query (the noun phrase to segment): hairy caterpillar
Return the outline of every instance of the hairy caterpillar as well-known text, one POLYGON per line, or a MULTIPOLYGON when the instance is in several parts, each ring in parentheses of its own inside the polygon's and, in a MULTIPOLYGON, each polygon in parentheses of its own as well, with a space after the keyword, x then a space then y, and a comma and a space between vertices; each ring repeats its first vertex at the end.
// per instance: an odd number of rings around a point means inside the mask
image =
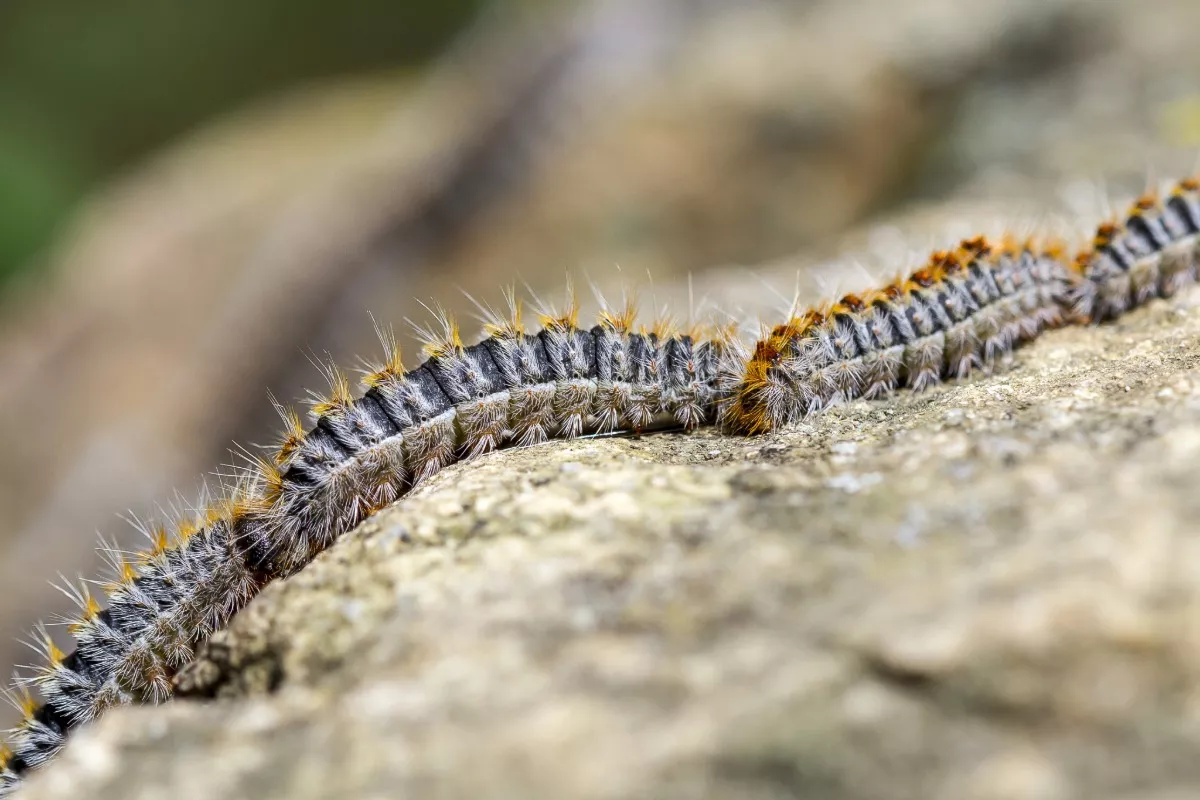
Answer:
POLYGON ((24 716, 0 754, 0 798, 14 791, 26 771, 46 763, 63 746, 69 730, 117 704, 162 701, 171 695, 173 674, 191 658, 195 648, 270 580, 293 573, 357 522, 449 464, 508 444, 533 445, 553 437, 677 426, 686 429, 718 420, 735 433, 763 432, 850 398, 880 396, 903 384, 916 390, 990 365, 997 357, 1046 328, 1070 322, 1099 322, 1196 279, 1200 210, 1200 184, 1186 179, 1163 202, 1142 197, 1120 224, 1101 224, 1089 249, 1071 259, 1061 245, 1009 241, 997 246, 980 237, 933 256, 925 267, 889 286, 792 316, 746 355, 729 332, 677 331, 666 322, 638 330, 633 305, 604 309, 595 327, 582 330, 573 301, 564 311, 543 310, 538 333, 527 333, 513 294, 503 315, 486 309, 485 339, 465 347, 454 322, 442 315, 435 332, 425 332, 427 360, 406 372, 391 333, 381 332, 387 358, 364 376, 365 393, 355 399, 347 379, 333 365, 325 369, 330 391, 313 401, 314 424, 305 431, 297 413, 278 405, 285 429, 278 451, 240 474, 228 498, 210 503, 173 527, 143 526, 151 546, 130 556, 109 545, 104 549, 113 572, 104 608, 86 585, 65 588, 80 610, 67 624, 77 649, 65 654, 40 627, 34 641, 44 663, 9 694, 24 716))
POLYGON ((1197 279, 1200 268, 1200 182, 1189 177, 1172 188, 1164 204, 1155 193, 1139 197, 1122 221, 1101 223, 1090 246, 1069 260, 1062 243, 1008 240, 998 247, 982 237, 965 240, 955 250, 935 252, 924 267, 885 287, 796 314, 758 342, 721 415, 724 428, 740 434, 763 433, 847 400, 884 396, 902 384, 918 392, 947 378, 963 378, 976 369, 990 369, 997 358, 1048 328, 1068 323, 1100 323, 1156 297, 1169 296, 1197 279))
POLYGON ((1039 248, 1031 243, 996 248, 982 237, 962 242, 956 250, 935 252, 925 267, 881 289, 862 295, 847 295, 829 307, 808 310, 773 329, 768 337, 758 342, 732 401, 723 414, 727 427, 739 433, 762 433, 849 399, 882 397, 903 383, 917 392, 947 377, 967 377, 976 368, 987 367, 1017 344, 1063 322, 1061 303, 1071 279, 1059 247, 1039 248))
POLYGON ((1071 292, 1072 310, 1081 320, 1096 323, 1111 319, 1155 297, 1170 296, 1186 285, 1196 282, 1200 262, 1200 182, 1190 177, 1181 181, 1171 190, 1165 204, 1154 194, 1144 195, 1135 202, 1123 224, 1103 223, 1098 228, 1091 247, 1077 255, 1075 269, 1080 277, 1071 292))
POLYGON ((554 437, 678 426, 687 429, 715 420, 718 377, 735 351, 726 332, 703 338, 698 330, 682 332, 661 321, 648 330, 635 328, 636 307, 604 308, 595 327, 580 329, 573 299, 564 312, 544 311, 539 333, 525 332, 520 304, 510 292, 506 315, 486 310, 485 340, 465 347, 454 322, 441 314, 436 332, 425 332, 427 360, 406 372, 393 336, 381 329, 387 359, 364 376, 365 393, 354 399, 349 382, 335 366, 325 368, 329 392, 313 401, 314 426, 305 431, 296 412, 277 405, 286 431, 273 459, 258 459, 240 475, 228 498, 212 503, 170 532, 163 526, 144 526, 151 548, 128 557, 114 546, 103 549, 113 569, 104 609, 86 585, 65 588, 80 608, 77 617, 66 621, 78 647, 66 655, 40 627, 35 642, 44 664, 9 694, 24 716, 0 756, 0 797, 14 790, 26 770, 45 764, 63 745, 69 730, 117 704, 167 700, 173 674, 189 660, 196 647, 271 579, 293 573, 360 520, 456 460, 474 457, 507 444, 532 445, 554 437))

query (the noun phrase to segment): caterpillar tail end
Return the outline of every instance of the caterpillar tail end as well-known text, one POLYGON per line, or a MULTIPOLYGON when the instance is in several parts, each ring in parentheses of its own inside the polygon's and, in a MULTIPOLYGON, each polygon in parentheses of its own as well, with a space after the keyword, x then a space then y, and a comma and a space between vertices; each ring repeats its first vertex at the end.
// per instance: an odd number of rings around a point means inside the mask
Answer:
POLYGON ((741 379, 732 394, 732 399, 723 410, 720 422, 722 430, 736 435, 751 436, 766 434, 787 423, 787 394, 779 384, 778 365, 785 349, 789 344, 787 336, 774 335, 756 345, 755 353, 747 362, 741 379))

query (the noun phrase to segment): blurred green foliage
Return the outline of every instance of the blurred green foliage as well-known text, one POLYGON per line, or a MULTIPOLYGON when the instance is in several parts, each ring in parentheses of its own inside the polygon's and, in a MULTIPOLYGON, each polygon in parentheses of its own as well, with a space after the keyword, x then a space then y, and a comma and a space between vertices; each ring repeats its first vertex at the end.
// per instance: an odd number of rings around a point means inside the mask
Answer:
POLYGON ((416 63, 436 53, 482 4, 480 0, 173 0, 10 0, 0 6, 0 280, 34 260, 74 205, 103 178, 214 113, 302 81, 340 74, 416 63))

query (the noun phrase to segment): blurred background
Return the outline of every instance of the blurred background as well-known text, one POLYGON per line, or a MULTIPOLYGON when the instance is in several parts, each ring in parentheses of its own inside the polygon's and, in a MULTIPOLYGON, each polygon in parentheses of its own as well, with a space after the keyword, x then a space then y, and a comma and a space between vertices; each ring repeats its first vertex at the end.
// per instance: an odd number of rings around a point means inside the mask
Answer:
POLYGON ((210 2, 10 0, 0 12, 0 411, 0 587, 0 663, 31 659, 12 642, 36 620, 66 609, 48 579, 96 572, 96 532, 135 544, 121 514, 150 515, 195 496, 206 476, 228 461, 231 442, 267 443, 275 433, 266 391, 290 402, 319 380, 309 360, 329 352, 343 364, 376 353, 368 311, 407 334, 405 319, 427 320, 421 300, 470 312, 461 290, 493 303, 513 280, 553 294, 571 272, 609 288, 634 279, 660 299, 686 297, 686 278, 731 314, 770 314, 801 271, 885 225, 918 231, 1054 213, 1078 223, 1085 207, 1193 167, 1200 138, 1200 8, 1191 0, 739 0, 526 0, 210 2))

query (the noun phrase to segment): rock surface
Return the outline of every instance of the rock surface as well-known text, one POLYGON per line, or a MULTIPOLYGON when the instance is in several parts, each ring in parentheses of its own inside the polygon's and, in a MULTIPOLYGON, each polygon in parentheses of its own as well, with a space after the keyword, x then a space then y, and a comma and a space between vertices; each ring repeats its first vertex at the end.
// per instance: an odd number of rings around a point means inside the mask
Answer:
MULTIPOLYGON (((320 380, 306 356, 331 352, 343 365, 377 352, 368 311, 406 333, 405 319, 428 320, 419 302, 440 302, 467 318, 474 309, 457 288, 494 303, 503 284, 527 281, 540 292, 557 292, 570 268, 610 285, 651 272, 658 285, 686 272, 727 277, 742 292, 732 310, 757 313, 745 290, 761 292, 761 283, 722 264, 758 264, 804 246, 834 251, 847 226, 930 199, 990 200, 1001 218, 1049 206, 1067 179, 1097 202, 1101 175, 1115 194, 1141 188, 1148 162, 1170 175, 1191 168, 1200 129, 1194 74, 1200 74, 1199 6, 1192 0, 1099 3, 1094 0, 971 0, 698 3, 691 0, 591 0, 578 27, 537 17, 526 39, 482 26, 476 58, 457 50, 424 81, 378 75, 276 98, 200 131, 108 188, 49 256, 54 279, 44 289, 0 299, 0 438, 16 456, 0 463, 0 668, 28 659, 16 642, 37 619, 68 611, 69 603, 46 582, 57 574, 94 576, 102 567, 92 550, 97 530, 129 547, 138 541, 119 513, 152 514, 178 490, 191 500, 203 476, 229 461, 229 442, 268 442, 277 423, 265 392, 291 402, 320 380), (1161 154, 1174 144, 1188 151, 1174 162, 1161 154)), ((790 295, 791 275, 773 285, 790 295)))
POLYGON ((1135 312, 1113 326, 1053 331, 1020 352, 998 373, 916 395, 842 407, 776 436, 743 440, 708 432, 553 443, 454 466, 351 533, 299 575, 267 588, 187 673, 192 692, 220 699, 117 711, 77 737, 54 766, 33 779, 22 799, 487 797, 540 798, 905 798, 941 800, 1173 800, 1194 795, 1200 779, 1200 492, 1200 289, 1135 312))
MULTIPOLYGON (((1200 453, 1200 416, 1193 386, 1200 334, 1195 292, 1101 329, 1058 331, 1019 354, 1005 372, 926 395, 843 408, 781 436, 745 441, 708 433, 561 443, 456 466, 355 533, 296 579, 269 589, 191 672, 196 689, 224 702, 120 711, 80 736, 59 764, 31 783, 27 797, 379 797, 400 795, 549 797, 1168 798, 1190 796, 1200 732, 1190 478, 1200 453)), ((2 483, 1 540, 38 510, 36 532, 4 552, 5 624, 22 627, 55 609, 33 587, 54 573, 81 570, 91 531, 126 506, 144 510, 209 466, 269 382, 286 400, 295 383, 264 377, 303 361, 302 348, 366 351, 365 307, 402 320, 415 297, 444 299, 446 283, 484 288, 573 266, 666 272, 713 266, 706 279, 730 286, 709 295, 747 309, 763 284, 720 266, 837 239, 844 227, 883 208, 910 210, 913 198, 950 196, 953 222, 967 198, 989 200, 1009 219, 1005 196, 1045 199, 1070 179, 1114 178, 1122 190, 1139 188, 1147 162, 1200 136, 1192 0, 1109 5, 1081 0, 945 0, 916 4, 861 0, 853 3, 731 4, 692 31, 651 80, 630 80, 618 106, 580 98, 596 115, 571 125, 579 108, 529 123, 558 143, 440 254, 402 271, 381 257, 381 277, 324 320, 302 318, 280 292, 243 295, 240 315, 204 298, 246 286, 239 274, 279 219, 329 246, 288 239, 275 267, 331 275, 391 218, 358 213, 415 187, 399 167, 453 148, 479 109, 450 88, 422 124, 388 125, 396 171, 362 170, 361 145, 408 97, 406 85, 386 81, 339 110, 340 124, 315 129, 304 112, 236 137, 262 174, 186 147, 114 192, 115 212, 65 252, 63 273, 96 282, 49 301, 68 334, 29 324, 5 361, 6 441, 21 457, 2 483), (310 197, 295 219, 281 197, 310 197)), ((790 292, 792 264, 774 286, 790 292)))

